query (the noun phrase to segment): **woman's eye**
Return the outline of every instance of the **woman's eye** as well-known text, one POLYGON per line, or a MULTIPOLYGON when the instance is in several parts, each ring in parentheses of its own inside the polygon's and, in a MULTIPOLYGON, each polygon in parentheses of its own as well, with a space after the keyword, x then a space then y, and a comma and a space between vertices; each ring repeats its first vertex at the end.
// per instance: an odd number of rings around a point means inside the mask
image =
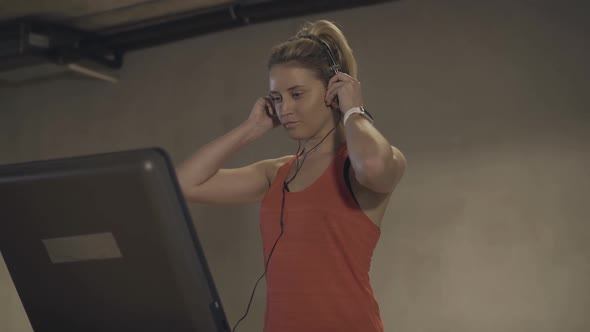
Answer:
POLYGON ((279 97, 271 97, 271 100, 276 103, 277 102, 278 102, 282 99, 279 97))
POLYGON ((297 93, 294 93, 292 94, 293 98, 297 98, 303 95, 303 93, 301 92, 297 93))

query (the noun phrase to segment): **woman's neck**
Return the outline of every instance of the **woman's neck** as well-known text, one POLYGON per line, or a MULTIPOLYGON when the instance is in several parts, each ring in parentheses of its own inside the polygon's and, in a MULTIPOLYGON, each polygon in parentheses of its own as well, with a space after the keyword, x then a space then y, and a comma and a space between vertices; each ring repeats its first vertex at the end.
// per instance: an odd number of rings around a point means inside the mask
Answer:
POLYGON ((302 141, 302 149, 304 149, 304 153, 309 151, 315 147, 315 149, 310 154, 318 155, 333 154, 340 148, 342 144, 346 142, 345 129, 340 119, 341 115, 339 114, 335 114, 334 118, 316 136, 310 139, 302 141))

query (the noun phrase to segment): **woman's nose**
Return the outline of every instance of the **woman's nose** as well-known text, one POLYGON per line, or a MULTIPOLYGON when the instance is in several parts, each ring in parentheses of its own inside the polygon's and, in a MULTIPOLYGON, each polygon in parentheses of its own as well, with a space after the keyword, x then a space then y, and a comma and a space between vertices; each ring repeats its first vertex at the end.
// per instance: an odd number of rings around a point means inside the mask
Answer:
POLYGON ((283 99, 281 103, 278 107, 278 111, 280 116, 283 117, 285 116, 293 113, 292 106, 290 102, 284 99, 283 99))

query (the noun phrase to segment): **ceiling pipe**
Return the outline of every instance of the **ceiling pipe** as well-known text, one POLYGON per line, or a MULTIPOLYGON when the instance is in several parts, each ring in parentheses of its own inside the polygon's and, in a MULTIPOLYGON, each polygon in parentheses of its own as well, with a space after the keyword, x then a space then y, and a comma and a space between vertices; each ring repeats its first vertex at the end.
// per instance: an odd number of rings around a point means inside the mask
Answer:
POLYGON ((394 1, 389 0, 305 0, 254 1, 238 1, 230 5, 210 10, 158 19, 156 23, 141 22, 98 32, 99 37, 93 40, 86 40, 81 43, 81 48, 89 50, 100 48, 127 52, 156 46, 210 33, 239 27, 247 25, 318 13, 364 6, 394 1))
MULTIPOLYGON (((6 42, 23 42, 22 36, 28 36, 27 42, 33 36, 39 36, 48 39, 46 47, 36 47, 16 52, 14 46, 8 55, 0 52, 0 70, 33 65, 46 61, 65 66, 89 60, 105 68, 118 69, 122 67, 125 52, 143 49, 211 33, 243 26, 299 16, 352 8, 394 1, 389 0, 238 0, 230 4, 193 12, 183 13, 125 25, 94 32, 86 32, 55 23, 24 20, 19 23, 5 26, 15 29, 6 42)), ((70 70, 106 79, 95 72, 91 72, 84 67, 69 66, 70 70)))

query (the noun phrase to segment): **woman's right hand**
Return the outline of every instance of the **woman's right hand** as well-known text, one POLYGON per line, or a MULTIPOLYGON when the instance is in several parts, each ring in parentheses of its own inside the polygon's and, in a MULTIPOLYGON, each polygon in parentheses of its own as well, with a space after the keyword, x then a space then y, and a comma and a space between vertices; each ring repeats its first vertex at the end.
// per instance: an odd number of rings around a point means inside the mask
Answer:
POLYGON ((253 127, 253 130, 255 130, 258 136, 262 136, 272 129, 280 125, 281 123, 276 113, 272 100, 268 97, 260 97, 255 103, 247 120, 248 124, 253 127))

